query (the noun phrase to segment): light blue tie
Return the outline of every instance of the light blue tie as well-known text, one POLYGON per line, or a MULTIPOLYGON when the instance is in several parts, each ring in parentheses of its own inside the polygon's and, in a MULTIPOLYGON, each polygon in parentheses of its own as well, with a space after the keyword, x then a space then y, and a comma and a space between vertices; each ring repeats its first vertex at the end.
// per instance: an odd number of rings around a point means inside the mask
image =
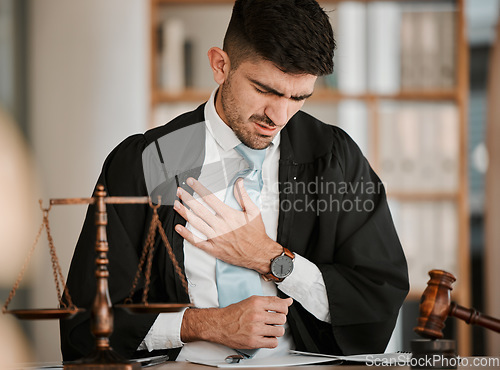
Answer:
MULTIPOLYGON (((217 259, 216 264, 216 280, 218 293, 219 307, 225 307, 231 304, 239 302, 253 295, 263 295, 259 273, 254 270, 232 265, 217 259)), ((249 148, 242 143, 238 145, 235 149, 249 164, 249 168, 239 171, 232 180, 227 190, 224 202, 233 208, 242 210, 234 196, 234 185, 236 181, 240 177, 244 179, 244 186, 246 191, 254 203, 259 207, 260 194, 263 186, 262 173, 262 164, 265 158, 266 150, 257 150, 249 148)), ((251 358, 257 350, 237 350, 242 353, 251 358)))

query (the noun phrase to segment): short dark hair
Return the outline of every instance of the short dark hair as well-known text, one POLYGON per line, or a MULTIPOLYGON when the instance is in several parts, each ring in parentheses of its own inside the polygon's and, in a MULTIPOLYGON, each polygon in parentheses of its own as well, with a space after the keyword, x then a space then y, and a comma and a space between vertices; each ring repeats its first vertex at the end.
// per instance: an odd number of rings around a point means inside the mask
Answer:
POLYGON ((236 0, 224 40, 223 48, 228 54, 233 68, 237 68, 241 62, 259 57, 272 62, 285 73, 298 74, 310 74, 318 76, 325 75, 333 72, 333 59, 335 44, 332 28, 328 16, 315 0, 236 0))

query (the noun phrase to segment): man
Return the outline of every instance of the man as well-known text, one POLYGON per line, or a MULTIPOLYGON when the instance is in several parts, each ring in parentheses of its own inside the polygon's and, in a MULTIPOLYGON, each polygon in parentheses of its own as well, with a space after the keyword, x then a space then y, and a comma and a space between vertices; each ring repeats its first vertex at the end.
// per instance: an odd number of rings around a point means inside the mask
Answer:
MULTIPOLYGON (((258 357, 275 356, 293 349, 334 354, 382 352, 390 338, 400 306, 408 291, 406 262, 390 216, 383 187, 356 145, 345 132, 299 111, 306 99, 312 95, 317 76, 332 73, 335 42, 328 17, 314 0, 237 0, 222 48, 210 48, 208 57, 218 89, 213 92, 208 102, 161 127, 126 139, 107 157, 99 181, 112 196, 161 195, 160 217, 175 255, 188 281, 189 295, 185 292, 161 241, 157 238, 149 291, 149 302, 193 302, 196 307, 177 313, 134 315, 115 309, 115 326, 111 341, 112 348, 127 357, 167 352, 171 360, 207 359, 222 360, 225 356, 237 353, 258 357), (258 285, 234 291, 226 290, 226 285, 254 282, 258 285), (259 162, 246 156, 261 156, 259 162), (242 170, 244 180, 235 180, 242 170), (227 271, 237 271, 228 279, 227 271)), ((123 302, 131 287, 152 213, 148 206, 108 206, 109 271, 110 296, 114 304, 123 302)), ((68 287, 76 306, 90 308, 94 295, 94 241, 93 210, 90 206, 70 269, 68 287)), ((61 323, 62 352, 65 360, 77 359, 92 351, 88 314, 61 323)), ((133 296, 139 302, 144 286, 142 282, 133 296)))

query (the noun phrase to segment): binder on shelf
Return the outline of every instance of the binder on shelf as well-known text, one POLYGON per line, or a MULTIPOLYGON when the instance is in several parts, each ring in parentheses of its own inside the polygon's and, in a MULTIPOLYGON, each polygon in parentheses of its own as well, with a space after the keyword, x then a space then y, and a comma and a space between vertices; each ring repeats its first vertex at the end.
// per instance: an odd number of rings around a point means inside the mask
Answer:
POLYGON ((362 3, 352 2, 343 2, 338 5, 337 11, 338 13, 338 24, 337 41, 338 49, 336 55, 336 60, 338 71, 338 87, 341 92, 352 94, 361 94, 365 92, 367 87, 367 69, 366 64, 367 56, 366 33, 366 5, 362 3))
POLYGON ((160 72, 160 87, 166 91, 173 93, 179 93, 184 90, 186 85, 185 80, 185 61, 184 57, 185 53, 185 35, 184 24, 182 20, 173 18, 165 20, 161 25, 162 33, 161 65, 160 72))
POLYGON ((439 158, 439 154, 438 146, 441 145, 442 138, 439 131, 439 122, 436 122, 436 109, 440 109, 430 103, 419 104, 418 115, 419 113, 419 122, 420 142, 417 174, 418 182, 418 186, 422 191, 429 192, 439 192, 442 188, 440 183, 439 158))
POLYGON ((439 27, 438 29, 439 13, 432 11, 426 11, 428 10, 416 13, 418 20, 417 33, 420 43, 418 49, 417 59, 419 63, 420 75, 418 79, 414 82, 419 83, 418 87, 430 89, 440 86, 440 78, 439 74, 440 66, 440 49, 439 27))
MULTIPOLYGON (((322 77, 318 79, 319 80, 319 86, 327 89, 338 90, 338 72, 337 55, 335 52, 334 63, 334 68, 333 73, 322 77)), ((339 22, 338 17, 338 12, 334 9, 329 9, 325 8, 329 15, 330 23, 331 23, 335 39, 337 39, 338 31, 338 26, 339 22)))
POLYGON ((401 62, 400 58, 401 38, 400 40, 401 13, 401 5, 396 2, 374 2, 367 4, 367 24, 368 30, 367 35, 368 61, 367 65, 368 71, 368 89, 372 92, 382 94, 392 94, 397 93, 400 89, 400 66, 401 62))
POLYGON ((403 90, 416 90, 449 89, 455 87, 456 59, 455 51, 456 37, 455 22, 456 12, 450 4, 443 3, 433 4, 406 4, 402 6, 401 23, 401 85, 403 90))
POLYGON ((425 201, 413 205, 417 208, 418 216, 420 222, 419 245, 420 254, 428 257, 424 259, 421 258, 418 273, 422 280, 419 279, 419 284, 423 283, 423 280, 427 280, 427 272, 433 269, 437 261, 436 255, 440 248, 438 244, 439 224, 438 214, 439 215, 440 202, 425 201))
POLYGON ((397 177, 396 189, 401 192, 407 192, 418 191, 422 180, 419 173, 419 169, 421 165, 421 154, 420 147, 422 140, 422 134, 420 126, 418 111, 413 104, 406 104, 400 107, 399 105, 393 129, 397 134, 396 140, 398 144, 399 153, 397 167, 396 165, 397 177))
POLYGON ((419 292, 423 291, 427 284, 427 271, 434 268, 437 260, 441 267, 447 271, 457 271, 458 263, 458 224, 457 209, 453 201, 423 201, 419 202, 411 201, 391 201, 391 208, 396 210, 393 214, 394 222, 407 260, 412 290, 419 292))
POLYGON ((378 140, 380 144, 379 146, 379 171, 380 177, 384 184, 388 193, 394 192, 397 188, 398 174, 399 156, 394 154, 399 152, 399 142, 397 138, 397 133, 394 129, 396 126, 395 107, 392 105, 385 104, 380 108, 379 117, 379 133, 378 140))
POLYGON ((368 156, 370 149, 368 145, 369 139, 368 114, 366 104, 363 102, 355 100, 348 100, 342 101, 338 104, 338 116, 339 126, 346 131, 357 144, 365 156, 368 156))
POLYGON ((438 152, 437 157, 439 161, 438 166, 438 170, 440 174, 440 186, 443 191, 457 191, 459 183, 459 123, 459 115, 456 107, 452 104, 441 104, 437 112, 436 121, 438 133, 437 134, 441 139, 437 150, 438 152))
POLYGON ((381 178, 387 183, 390 192, 416 193, 449 193, 458 191, 459 149, 459 130, 458 111, 454 105, 449 103, 419 103, 387 104, 381 106, 379 117, 379 158, 381 178))
POLYGON ((417 18, 414 12, 403 11, 401 15, 401 86, 402 90, 412 90, 418 83, 417 81, 418 77, 418 61, 416 39, 417 41, 417 18))
POLYGON ((410 280, 410 286, 414 289, 418 291, 420 286, 425 286, 426 281, 419 272, 426 267, 421 267, 425 260, 420 257, 423 255, 429 256, 428 254, 424 254, 424 250, 420 248, 421 243, 420 236, 421 231, 420 227, 421 217, 419 212, 418 203, 410 202, 402 202, 400 205, 400 218, 396 223, 401 225, 398 230, 398 234, 404 250, 407 261, 410 280))
POLYGON ((175 103, 161 104, 156 106, 152 113, 152 118, 151 127, 157 127, 165 124, 173 119, 178 116, 184 113, 195 109, 200 104, 193 102, 191 103, 187 102, 182 103, 175 103))
POLYGON ((455 63, 456 58, 455 37, 455 20, 456 14, 453 10, 446 11, 446 10, 439 13, 439 25, 440 51, 441 51, 440 55, 441 59, 439 65, 440 86, 444 88, 453 88, 455 85, 456 68, 455 63))
POLYGON ((458 213, 456 205, 450 201, 445 201, 440 204, 438 244, 439 248, 436 252, 436 260, 441 261, 442 268, 446 271, 450 271, 453 272, 458 271, 458 247, 459 243, 458 236, 459 229, 458 228, 458 213))

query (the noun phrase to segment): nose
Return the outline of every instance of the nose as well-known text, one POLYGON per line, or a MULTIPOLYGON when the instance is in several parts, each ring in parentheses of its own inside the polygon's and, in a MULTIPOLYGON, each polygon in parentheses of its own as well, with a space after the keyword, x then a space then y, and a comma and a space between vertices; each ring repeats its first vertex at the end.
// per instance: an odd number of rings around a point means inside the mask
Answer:
POLYGON ((276 125, 281 126, 285 125, 287 123, 288 119, 289 99, 282 97, 275 97, 266 107, 265 112, 266 116, 272 120, 276 125))

